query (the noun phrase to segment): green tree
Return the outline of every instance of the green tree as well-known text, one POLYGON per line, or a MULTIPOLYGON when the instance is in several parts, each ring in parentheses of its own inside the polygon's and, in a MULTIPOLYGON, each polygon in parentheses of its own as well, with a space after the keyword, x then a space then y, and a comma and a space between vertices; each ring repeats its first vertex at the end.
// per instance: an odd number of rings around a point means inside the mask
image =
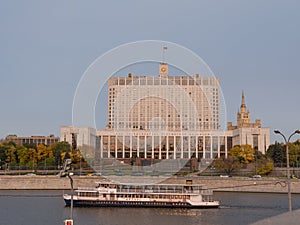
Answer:
POLYGON ((28 165, 28 163, 30 160, 30 154, 28 150, 25 146, 20 146, 22 145, 18 146, 17 151, 19 162, 20 166, 24 166, 28 165))
POLYGON ((55 166, 60 167, 61 167, 63 163, 62 154, 62 153, 67 152, 69 153, 71 151, 71 147, 69 143, 65 142, 56 142, 58 143, 53 143, 50 147, 51 150, 54 158, 55 164, 55 166))
POLYGON ((13 166, 17 165, 17 157, 16 144, 12 142, 7 142, 9 143, 4 143, 3 145, 5 150, 5 154, 6 158, 5 161, 9 166, 13 166))
POLYGON ((273 160, 269 158, 265 157, 260 159, 256 161, 257 169, 257 174, 263 175, 267 175, 268 174, 273 170, 274 166, 273 160))
POLYGON ((1 169, 2 167, 6 162, 6 149, 7 149, 5 145, 4 144, 0 144, 0 163, 1 169))
POLYGON ((249 145, 236 145, 231 149, 229 154, 238 158, 241 163, 248 164, 248 163, 253 161, 254 160, 254 156, 255 150, 249 145))
POLYGON ((83 157, 79 149, 75 149, 73 150, 69 153, 69 154, 72 161, 73 166, 74 165, 80 163, 80 161, 83 162, 83 157))
POLYGON ((242 165, 239 160, 236 156, 232 156, 230 154, 227 158, 223 157, 219 158, 214 161, 212 165, 218 170, 223 171, 227 174, 230 175, 234 170, 238 170, 240 169, 242 165))
POLYGON ((289 157, 290 165, 297 165, 300 160, 300 144, 297 143, 299 142, 294 142, 296 143, 290 143, 289 146, 289 157))
POLYGON ((28 163, 27 164, 27 165, 32 167, 33 171, 35 166, 36 167, 38 162, 38 158, 37 155, 38 157, 37 150, 34 148, 29 148, 28 150, 30 159, 28 163))
POLYGON ((31 148, 33 148, 37 150, 37 145, 34 143, 25 143, 22 145, 28 149, 31 148))
POLYGON ((272 159, 275 165, 279 165, 286 164, 286 158, 285 145, 281 144, 282 143, 275 142, 275 144, 270 145, 266 153, 266 155, 267 157, 272 159))

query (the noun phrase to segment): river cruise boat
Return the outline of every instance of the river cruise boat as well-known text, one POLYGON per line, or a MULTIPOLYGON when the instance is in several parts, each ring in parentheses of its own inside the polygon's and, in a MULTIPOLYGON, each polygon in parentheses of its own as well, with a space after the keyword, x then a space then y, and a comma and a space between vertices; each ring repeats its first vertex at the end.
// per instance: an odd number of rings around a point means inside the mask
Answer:
MULTIPOLYGON (((186 184, 122 184, 110 182, 101 182, 94 188, 78 188, 73 195, 73 205, 78 206, 95 207, 93 206, 104 207, 114 206, 125 207, 156 207, 199 208, 214 208, 219 207, 219 202, 213 200, 213 194, 212 190, 206 189, 199 185, 192 184, 192 181, 187 181, 186 184)), ((71 194, 64 194, 63 197, 66 205, 71 206, 71 194)))

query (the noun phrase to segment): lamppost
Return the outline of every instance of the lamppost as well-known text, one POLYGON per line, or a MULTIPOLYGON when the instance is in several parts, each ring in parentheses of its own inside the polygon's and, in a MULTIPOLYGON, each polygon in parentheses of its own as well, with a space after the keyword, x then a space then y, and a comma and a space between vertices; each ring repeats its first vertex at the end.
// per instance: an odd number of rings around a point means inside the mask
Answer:
POLYGON ((300 134, 300 130, 299 129, 297 130, 289 136, 288 140, 279 130, 274 130, 274 133, 277 134, 281 135, 283 137, 286 144, 286 150, 287 166, 286 165, 287 173, 287 180, 288 192, 288 196, 289 210, 291 213, 292 209, 292 202, 291 189, 291 185, 290 178, 291 180, 290 174, 289 157, 289 150, 288 148, 289 142, 292 136, 296 134, 300 134))
POLYGON ((73 225, 73 193, 74 195, 73 180, 71 176, 74 175, 68 171, 71 169, 72 160, 70 159, 66 159, 64 165, 64 167, 60 172, 59 176, 62 177, 68 177, 70 181, 71 191, 71 197, 70 214, 70 218, 69 220, 65 220, 65 224, 69 225, 73 225))

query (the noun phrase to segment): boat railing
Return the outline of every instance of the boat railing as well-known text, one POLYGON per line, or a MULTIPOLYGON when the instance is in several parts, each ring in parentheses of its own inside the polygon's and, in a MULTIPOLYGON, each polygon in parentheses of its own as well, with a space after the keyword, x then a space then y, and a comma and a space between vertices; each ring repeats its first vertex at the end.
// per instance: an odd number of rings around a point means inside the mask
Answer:
POLYGON ((183 188, 179 189, 163 189, 155 188, 151 189, 133 188, 119 188, 118 187, 117 192, 134 193, 160 193, 183 194, 200 194, 201 190, 196 188, 194 189, 183 188))
POLYGON ((78 187, 78 189, 76 190, 83 191, 97 191, 97 189, 92 187, 78 187))
POLYGON ((201 190, 200 194, 201 193, 203 195, 212 195, 213 193, 214 192, 210 189, 204 189, 206 190, 201 190))

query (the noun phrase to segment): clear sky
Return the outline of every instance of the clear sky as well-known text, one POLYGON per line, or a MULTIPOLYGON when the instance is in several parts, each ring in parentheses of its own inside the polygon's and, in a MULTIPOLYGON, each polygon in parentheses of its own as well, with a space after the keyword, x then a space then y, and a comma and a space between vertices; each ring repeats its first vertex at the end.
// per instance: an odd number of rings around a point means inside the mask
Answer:
MULTIPOLYGON (((240 105, 242 89, 245 89, 246 103, 251 113, 251 121, 261 117, 264 126, 279 130, 288 135, 300 126, 300 106, 299 102, 300 68, 299 56, 300 48, 300 1, 285 0, 219 1, 215 0, 197 1, 152 0, 148 1, 102 1, 56 0, 48 1, 30 0, 22 1, 0 0, 0 138, 4 138, 7 134, 28 135, 40 135, 59 134, 59 126, 72 124, 72 102, 76 87, 86 68, 98 57, 107 51, 121 44, 134 41, 154 39, 175 42, 190 49, 202 57, 220 79, 227 106, 227 120, 236 122, 236 114, 240 105)), ((104 128, 106 108, 99 111, 99 128, 104 128)), ((281 137, 271 135, 272 142, 276 140, 282 141, 281 137)))

